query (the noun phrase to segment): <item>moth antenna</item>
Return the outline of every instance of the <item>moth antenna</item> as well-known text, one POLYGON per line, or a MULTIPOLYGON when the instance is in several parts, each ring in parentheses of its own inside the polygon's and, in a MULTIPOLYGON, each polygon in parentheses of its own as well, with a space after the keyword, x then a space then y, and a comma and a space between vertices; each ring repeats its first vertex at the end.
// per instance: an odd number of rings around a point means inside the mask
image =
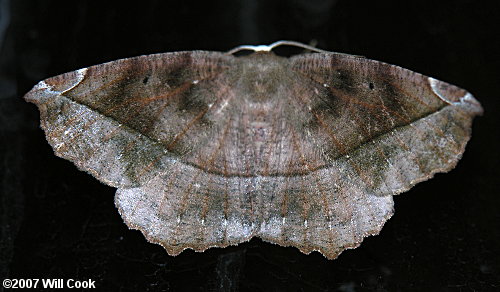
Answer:
POLYGON ((324 50, 319 49, 309 45, 304 44, 299 42, 287 40, 281 40, 273 43, 269 45, 256 45, 258 46, 250 45, 243 45, 236 47, 226 53, 229 54, 233 54, 240 51, 247 50, 251 50, 255 52, 268 52, 279 46, 287 45, 288 46, 293 46, 303 48, 312 51, 320 53, 331 53, 331 52, 324 50))
POLYGON ((319 53, 335 54, 353 56, 363 58, 365 58, 362 56, 345 54, 323 50, 310 45, 304 44, 296 41, 286 40, 281 40, 273 43, 269 45, 256 45, 258 46, 250 45, 241 45, 230 50, 225 54, 231 55, 244 50, 250 50, 256 52, 270 52, 275 48, 279 46, 293 46, 305 49, 311 51, 319 53))

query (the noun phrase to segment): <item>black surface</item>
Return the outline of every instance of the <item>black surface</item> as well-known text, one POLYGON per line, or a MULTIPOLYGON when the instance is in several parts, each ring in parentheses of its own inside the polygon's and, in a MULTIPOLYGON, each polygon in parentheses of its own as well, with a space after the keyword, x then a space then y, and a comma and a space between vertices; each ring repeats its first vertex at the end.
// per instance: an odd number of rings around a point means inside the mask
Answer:
POLYGON ((100 291, 153 291, 157 290, 190 291, 216 290, 229 291, 492 291, 500 289, 500 239, 499 136, 500 48, 497 19, 500 14, 499 5, 477 1, 405 1, 379 2, 293 0, 289 1, 91 1, 0 0, 0 278, 55 278, 94 279, 100 291), (418 185, 410 191, 395 198, 395 213, 378 236, 366 238, 359 248, 344 252, 337 260, 329 261, 318 253, 304 255, 294 248, 284 248, 254 240, 236 247, 209 250, 203 253, 187 251, 176 257, 169 257, 161 246, 147 243, 139 231, 128 230, 113 204, 114 189, 103 185, 65 160, 55 157, 39 126, 36 106, 23 102, 22 97, 37 82, 50 76, 120 58, 159 52, 200 49, 226 51, 240 44, 267 44, 280 39, 290 39, 308 43, 314 39, 322 49, 361 55, 401 66, 455 84, 472 92, 485 108, 485 115, 475 120, 472 138, 457 168, 418 185))

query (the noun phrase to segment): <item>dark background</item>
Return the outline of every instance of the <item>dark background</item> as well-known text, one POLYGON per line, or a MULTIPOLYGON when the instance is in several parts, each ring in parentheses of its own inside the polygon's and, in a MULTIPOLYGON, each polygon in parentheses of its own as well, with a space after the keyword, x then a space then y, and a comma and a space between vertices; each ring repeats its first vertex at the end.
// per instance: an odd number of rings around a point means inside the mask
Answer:
POLYGON ((267 0, 251 1, 68 1, 0 0, 0 278, 56 278, 93 279, 101 291, 153 291, 161 289, 179 291, 221 290, 264 291, 490 291, 500 288, 500 242, 499 133, 500 49, 498 23, 499 5, 478 1, 316 1, 308 0, 274 1, 267 0), (140 232, 127 229, 113 203, 114 189, 102 184, 67 161, 54 156, 39 126, 39 114, 35 106, 24 102, 21 97, 40 80, 62 73, 120 58, 159 52, 200 49, 225 51, 241 44, 267 44, 280 39, 289 39, 308 43, 314 40, 323 49, 360 55, 398 65, 455 84, 472 92, 485 108, 485 115, 475 120, 472 138, 459 165, 448 174, 439 174, 395 199, 396 212, 378 236, 366 238, 359 248, 347 251, 331 262, 316 252, 306 256, 294 248, 283 248, 254 239, 236 247, 209 250, 203 253, 187 251, 176 257, 169 257, 160 245, 148 244, 140 232))

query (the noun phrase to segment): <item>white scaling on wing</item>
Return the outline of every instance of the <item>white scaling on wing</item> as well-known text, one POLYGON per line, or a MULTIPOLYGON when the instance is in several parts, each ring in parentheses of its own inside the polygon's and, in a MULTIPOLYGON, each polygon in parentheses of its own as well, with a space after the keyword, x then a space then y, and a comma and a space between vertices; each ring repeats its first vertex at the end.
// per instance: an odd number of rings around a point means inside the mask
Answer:
POLYGON ((40 81, 34 88, 33 90, 44 90, 44 91, 49 93, 52 94, 60 95, 60 92, 55 90, 54 89, 51 85, 49 85, 44 81, 40 81))
POLYGON ((217 111, 217 114, 220 114, 228 104, 229 100, 229 98, 225 99, 223 103, 222 103, 217 111))
POLYGON ((453 102, 448 99, 441 93, 439 88, 438 85, 440 81, 431 77, 428 77, 429 85, 430 83, 431 88, 435 95, 445 102, 451 105, 458 105, 474 99, 474 98, 471 94, 467 92, 464 96, 460 98, 458 102, 453 102))
POLYGON ((52 87, 48 85, 45 81, 41 81, 33 88, 36 89, 52 89, 52 87))
POLYGON ((473 95, 468 92, 464 95, 464 96, 460 98, 460 102, 463 103, 468 102, 474 100, 474 99, 473 95))
POLYGON ((58 151, 65 143, 66 142, 62 142, 60 143, 56 143, 58 144, 54 145, 54 148, 58 151))
POLYGON ((87 70, 87 68, 83 68, 76 71, 77 76, 77 80, 76 81, 73 85, 61 92, 61 94, 63 94, 71 90, 77 86, 82 82, 85 77, 87 70))

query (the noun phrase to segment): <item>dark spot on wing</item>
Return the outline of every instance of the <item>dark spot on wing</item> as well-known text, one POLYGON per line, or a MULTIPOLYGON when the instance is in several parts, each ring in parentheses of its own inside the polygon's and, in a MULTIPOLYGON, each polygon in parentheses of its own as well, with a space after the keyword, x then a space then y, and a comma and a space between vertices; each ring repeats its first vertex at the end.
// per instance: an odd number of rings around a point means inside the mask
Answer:
POLYGON ((144 65, 140 58, 133 58, 128 60, 122 61, 119 65, 121 70, 116 70, 115 68, 107 67, 90 68, 88 72, 88 76, 97 75, 105 75, 106 79, 98 88, 85 94, 78 94, 72 95, 73 92, 69 92, 68 97, 99 112, 120 122, 126 120, 132 109, 129 105, 129 99, 139 98, 140 94, 136 83, 141 81, 143 76, 149 74, 149 68, 144 65), (105 71, 97 71, 99 70, 107 70, 105 71))

